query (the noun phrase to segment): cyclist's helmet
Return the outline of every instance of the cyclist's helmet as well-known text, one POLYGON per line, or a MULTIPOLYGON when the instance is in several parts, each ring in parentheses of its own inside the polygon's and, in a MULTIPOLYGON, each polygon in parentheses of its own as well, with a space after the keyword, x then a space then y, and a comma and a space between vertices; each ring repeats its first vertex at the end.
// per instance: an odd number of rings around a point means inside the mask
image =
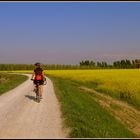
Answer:
POLYGON ((38 62, 33 65, 38 66, 40 67, 41 64, 38 62))

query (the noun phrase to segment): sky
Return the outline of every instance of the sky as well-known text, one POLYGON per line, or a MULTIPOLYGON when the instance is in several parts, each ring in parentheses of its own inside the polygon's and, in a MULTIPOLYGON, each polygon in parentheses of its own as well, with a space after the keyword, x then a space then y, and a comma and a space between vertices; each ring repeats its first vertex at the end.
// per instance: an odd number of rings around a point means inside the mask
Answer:
POLYGON ((86 59, 95 61, 105 61, 111 63, 114 61, 124 59, 140 59, 140 2, 82 2, 41 2, 0 2, 0 63, 4 63, 8 64, 12 63, 17 64, 31 64, 36 62, 40 62, 44 64, 79 64, 79 62, 86 59))

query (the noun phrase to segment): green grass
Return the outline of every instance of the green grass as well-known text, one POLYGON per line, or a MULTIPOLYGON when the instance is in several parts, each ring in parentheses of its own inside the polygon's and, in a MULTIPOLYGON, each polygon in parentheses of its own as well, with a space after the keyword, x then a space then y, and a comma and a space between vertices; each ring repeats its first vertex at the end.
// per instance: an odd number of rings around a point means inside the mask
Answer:
POLYGON ((56 94, 58 99, 61 104, 61 108, 63 117, 66 125, 71 130, 69 136, 69 137, 74 138, 133 138, 136 136, 131 132, 123 125, 119 121, 115 119, 115 117, 111 115, 108 111, 102 108, 96 101, 91 98, 92 94, 88 94, 82 91, 78 88, 81 84, 77 82, 73 81, 52 76, 48 75, 52 80, 54 84, 56 94))
POLYGON ((23 75, 12 74, 4 73, 0 73, 0 95, 14 88, 23 82, 28 79, 28 77, 23 75))

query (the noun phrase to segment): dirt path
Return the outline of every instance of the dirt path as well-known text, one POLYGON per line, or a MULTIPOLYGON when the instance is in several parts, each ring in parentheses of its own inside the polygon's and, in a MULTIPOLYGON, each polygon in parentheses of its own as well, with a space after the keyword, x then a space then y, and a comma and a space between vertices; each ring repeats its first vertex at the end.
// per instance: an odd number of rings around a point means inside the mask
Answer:
POLYGON ((92 96, 92 98, 98 102, 99 102, 99 103, 102 107, 106 109, 115 116, 115 118, 122 122, 129 130, 130 130, 139 137, 140 137, 140 111, 137 110, 131 106, 124 102, 113 98, 105 94, 100 93, 92 89, 90 89, 86 87, 79 87, 80 89, 85 91, 88 92, 95 94, 97 96, 92 96))
MULTIPOLYGON (((25 138, 37 139, 42 138, 40 139, 53 138, 63 138, 67 137, 67 134, 63 127, 62 122, 60 109, 59 104, 55 95, 52 83, 47 77, 47 85, 44 86, 43 98, 39 104, 35 100, 35 94, 33 91, 33 84, 29 78, 28 80, 16 88, 0 96, 0 138, 25 138)), ((31 74, 27 76, 31 77, 31 74)))

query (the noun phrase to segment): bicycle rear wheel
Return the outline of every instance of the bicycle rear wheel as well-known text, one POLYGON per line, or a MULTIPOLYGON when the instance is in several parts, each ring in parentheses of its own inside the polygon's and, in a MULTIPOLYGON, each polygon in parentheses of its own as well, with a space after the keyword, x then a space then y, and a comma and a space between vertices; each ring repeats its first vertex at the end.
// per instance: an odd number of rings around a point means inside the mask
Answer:
POLYGON ((37 89, 36 96, 37 101, 39 104, 40 100, 40 96, 39 89, 37 89))

